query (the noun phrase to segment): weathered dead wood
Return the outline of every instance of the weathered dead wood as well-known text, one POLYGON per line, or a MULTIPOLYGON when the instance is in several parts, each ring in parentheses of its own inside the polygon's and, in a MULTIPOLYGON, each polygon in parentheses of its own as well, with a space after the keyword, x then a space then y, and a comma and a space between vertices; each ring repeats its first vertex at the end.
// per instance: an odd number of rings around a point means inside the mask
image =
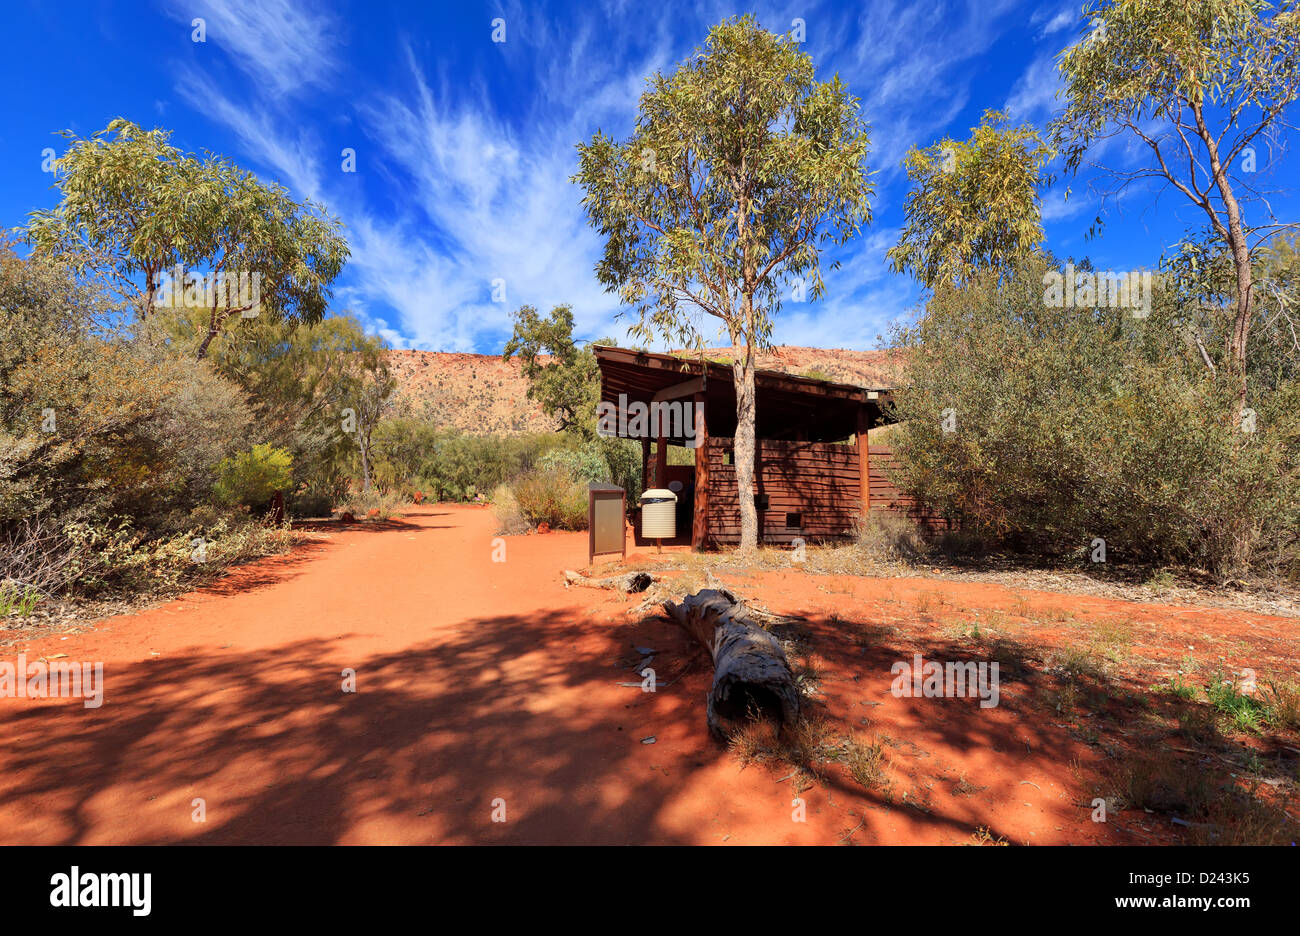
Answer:
POLYGON ((575 571, 565 570, 563 574, 567 585, 577 585, 588 587, 614 589, 626 594, 644 592, 655 580, 653 576, 645 572, 630 572, 623 575, 603 578, 594 578, 585 576, 575 571))
POLYGON ((710 651, 714 664, 714 680, 707 697, 706 718, 710 733, 722 737, 754 715, 776 721, 783 726, 794 726, 799 716, 799 697, 789 665, 779 641, 770 633, 757 625, 758 617, 726 589, 706 589, 685 597, 681 603, 665 601, 663 606, 667 614, 710 651))

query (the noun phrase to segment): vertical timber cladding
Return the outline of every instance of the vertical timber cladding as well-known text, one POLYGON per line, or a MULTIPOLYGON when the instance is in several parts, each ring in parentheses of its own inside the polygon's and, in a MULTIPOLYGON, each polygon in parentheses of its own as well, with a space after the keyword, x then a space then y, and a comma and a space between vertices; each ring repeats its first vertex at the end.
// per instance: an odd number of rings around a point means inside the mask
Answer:
MULTIPOLYGON (((763 440, 756 441, 756 498, 759 502, 760 541, 767 543, 791 543, 795 538, 814 539, 850 538, 861 515, 861 501, 857 445, 833 443, 763 440)), ((708 439, 708 521, 710 541, 721 545, 740 542, 740 516, 731 437, 708 439)))
POLYGON ((917 507, 913 499, 904 493, 896 486, 889 473, 894 467, 896 459, 892 448, 880 445, 869 445, 869 463, 870 505, 872 511, 889 511, 905 517, 918 525, 934 531, 954 527, 940 516, 930 511, 917 507))

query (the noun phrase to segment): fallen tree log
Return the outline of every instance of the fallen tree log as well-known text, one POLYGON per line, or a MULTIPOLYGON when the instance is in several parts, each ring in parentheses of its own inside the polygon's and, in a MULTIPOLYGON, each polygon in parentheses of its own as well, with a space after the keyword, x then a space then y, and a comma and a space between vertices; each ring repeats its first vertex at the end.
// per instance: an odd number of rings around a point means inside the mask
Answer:
POLYGON ((653 576, 645 572, 630 572, 624 575, 601 578, 588 577, 571 570, 564 570, 563 575, 567 585, 613 589, 627 594, 644 592, 655 580, 653 576))
POLYGON ((769 719, 784 727, 794 725, 799 717, 800 697, 782 647, 773 635, 755 624, 750 610, 724 589, 706 589, 685 597, 681 603, 665 601, 663 606, 668 615, 709 650, 714 662, 714 681, 707 695, 706 718, 709 730, 716 736, 723 737, 752 717, 769 719))

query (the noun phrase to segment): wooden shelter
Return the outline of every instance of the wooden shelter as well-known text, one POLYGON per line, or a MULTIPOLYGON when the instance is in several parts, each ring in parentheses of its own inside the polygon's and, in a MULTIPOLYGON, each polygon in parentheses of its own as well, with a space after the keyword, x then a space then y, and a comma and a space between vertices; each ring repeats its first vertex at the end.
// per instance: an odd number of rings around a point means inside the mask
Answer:
MULTIPOLYGON (((906 509, 907 505, 873 457, 888 458, 888 449, 868 446, 868 429, 885 421, 891 388, 871 388, 757 369, 755 488, 761 543, 785 543, 852 536, 856 521, 872 509, 906 509)), ((733 375, 730 365, 687 357, 606 346, 592 346, 601 372, 602 402, 622 407, 690 401, 693 433, 679 421, 661 420, 653 439, 657 442, 653 467, 649 456, 652 438, 620 424, 615 434, 641 438, 644 487, 671 487, 679 481, 679 531, 688 524, 693 549, 740 542, 740 518, 733 452, 736 419, 733 375), (683 445, 694 449, 694 465, 668 465, 668 445, 683 445)))

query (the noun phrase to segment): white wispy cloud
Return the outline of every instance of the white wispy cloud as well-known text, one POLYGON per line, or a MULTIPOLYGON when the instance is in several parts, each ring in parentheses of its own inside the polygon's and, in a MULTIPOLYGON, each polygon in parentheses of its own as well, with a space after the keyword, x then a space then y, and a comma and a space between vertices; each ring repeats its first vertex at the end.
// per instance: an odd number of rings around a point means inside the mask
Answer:
POLYGON ((290 95, 308 86, 325 84, 337 64, 337 38, 340 24, 328 12, 288 0, 167 0, 167 11, 177 20, 190 25, 195 18, 203 19, 207 42, 220 47, 234 64, 256 83, 260 94, 278 96, 290 95))
POLYGON ((382 94, 360 105, 361 122, 406 184, 412 200, 456 267, 447 272, 462 304, 453 308, 437 308, 434 316, 406 316, 424 341, 446 333, 449 320, 457 310, 468 321, 459 326, 460 340, 472 340, 476 334, 508 331, 507 312, 526 302, 544 309, 564 301, 573 304, 580 330, 588 334, 608 333, 617 301, 601 289, 591 273, 600 247, 582 212, 578 192, 568 180, 576 168, 575 143, 581 138, 568 121, 532 121, 527 138, 492 116, 485 100, 453 102, 446 88, 433 88, 412 51, 407 52, 411 88, 382 94), (490 302, 494 280, 503 281, 506 302, 490 302))
POLYGON ((1017 81, 1004 105, 1004 109, 1014 121, 1031 122, 1041 121, 1058 109, 1057 91, 1061 86, 1061 77, 1057 67, 1056 52, 1047 52, 1035 58, 1017 81))
POLYGON ((178 76, 176 90, 189 105, 232 130, 246 151, 253 153, 263 164, 275 169, 281 181, 299 196, 319 200, 321 193, 319 144, 308 131, 297 129, 289 130, 283 120, 278 120, 260 106, 235 102, 205 74, 189 68, 178 76))
POLYGON ((872 162, 886 182, 901 173, 900 162, 910 146, 929 146, 969 103, 972 71, 967 65, 989 49, 1007 25, 1006 18, 1012 0, 966 0, 958 4, 916 3, 889 0, 867 5, 858 20, 859 32, 845 75, 862 99, 865 117, 872 123, 872 162))
POLYGON ((1041 38, 1061 31, 1077 24, 1080 19, 1080 11, 1077 3, 1069 3, 1054 10, 1049 6, 1039 7, 1030 18, 1030 24, 1039 27, 1037 35, 1041 38))
POLYGON ((1097 209, 1096 201, 1087 191, 1071 190, 1058 186, 1045 194, 1042 204, 1042 221, 1047 224, 1068 220, 1076 217, 1085 211, 1097 209))
MULTIPOLYGON (((600 288, 592 272, 602 244, 582 213, 579 190, 568 181, 576 168, 575 145, 600 128, 619 137, 630 131, 646 76, 683 60, 728 10, 717 4, 680 9, 680 16, 652 17, 629 29, 637 13, 615 0, 564 22, 511 1, 496 10, 507 19, 508 44, 491 47, 485 18, 481 65, 440 71, 437 45, 415 47, 394 36, 395 60, 383 87, 361 81, 347 94, 328 98, 341 104, 337 120, 354 122, 363 177, 339 173, 329 126, 302 116, 312 102, 302 89, 329 81, 326 66, 348 42, 346 27, 328 14, 280 0, 236 0, 213 13, 209 3, 209 36, 230 61, 190 57, 178 67, 177 91, 190 106, 231 131, 246 156, 301 195, 325 203, 345 224, 353 255, 335 297, 396 346, 479 351, 498 348, 509 331, 509 314, 525 302, 544 310, 563 301, 573 305, 580 336, 625 338, 616 298, 600 288), (233 27, 272 16, 295 27, 232 40, 233 27), (506 109, 499 101, 501 77, 490 69, 503 69, 517 94, 506 109), (231 68, 247 74, 250 88, 222 79, 231 68), (505 302, 492 302, 493 280, 504 280, 505 302), (382 186, 358 184, 367 175, 382 186)), ((907 183, 897 165, 910 145, 930 145, 968 105, 975 64, 1008 29, 1010 0, 962 0, 937 6, 896 2, 872 4, 860 13, 812 5, 806 13, 810 46, 822 74, 838 71, 861 98, 872 129, 877 217, 895 211, 907 183)), ((884 255, 898 231, 877 223, 854 242, 823 257, 827 296, 817 303, 787 303, 777 319, 775 339, 798 344, 865 348, 915 305, 919 290, 910 279, 890 273, 884 255)), ((1042 110, 1042 86, 1032 66, 1009 93, 1017 108, 1042 110)), ((789 11, 759 11, 767 28, 787 28, 789 11)), ((1049 219, 1076 213, 1054 203, 1046 209, 1049 219)))
MULTIPOLYGON (((498 120, 483 92, 466 93, 465 85, 432 87, 408 47, 409 86, 361 96, 355 107, 361 125, 380 149, 362 154, 369 165, 411 196, 390 211, 377 212, 341 174, 322 170, 322 140, 286 116, 286 102, 242 98, 190 64, 179 73, 177 91, 188 104, 234 132, 245 152, 298 195, 324 202, 345 224, 353 258, 335 297, 396 345, 463 351, 500 344, 509 331, 509 312, 527 302, 545 310, 564 301, 573 304, 580 332, 596 336, 622 332, 612 321, 618 303, 595 282, 592 271, 600 248, 582 213, 578 194, 567 180, 577 166, 573 144, 584 136, 570 124, 530 120, 527 137, 498 120), (492 301, 494 281, 503 281, 504 301, 492 301)), ((624 79, 619 84, 635 103, 636 89, 624 79)), ((591 118, 604 108, 599 101, 582 112, 591 118)), ((622 102, 612 95, 604 98, 610 107, 622 102)))

